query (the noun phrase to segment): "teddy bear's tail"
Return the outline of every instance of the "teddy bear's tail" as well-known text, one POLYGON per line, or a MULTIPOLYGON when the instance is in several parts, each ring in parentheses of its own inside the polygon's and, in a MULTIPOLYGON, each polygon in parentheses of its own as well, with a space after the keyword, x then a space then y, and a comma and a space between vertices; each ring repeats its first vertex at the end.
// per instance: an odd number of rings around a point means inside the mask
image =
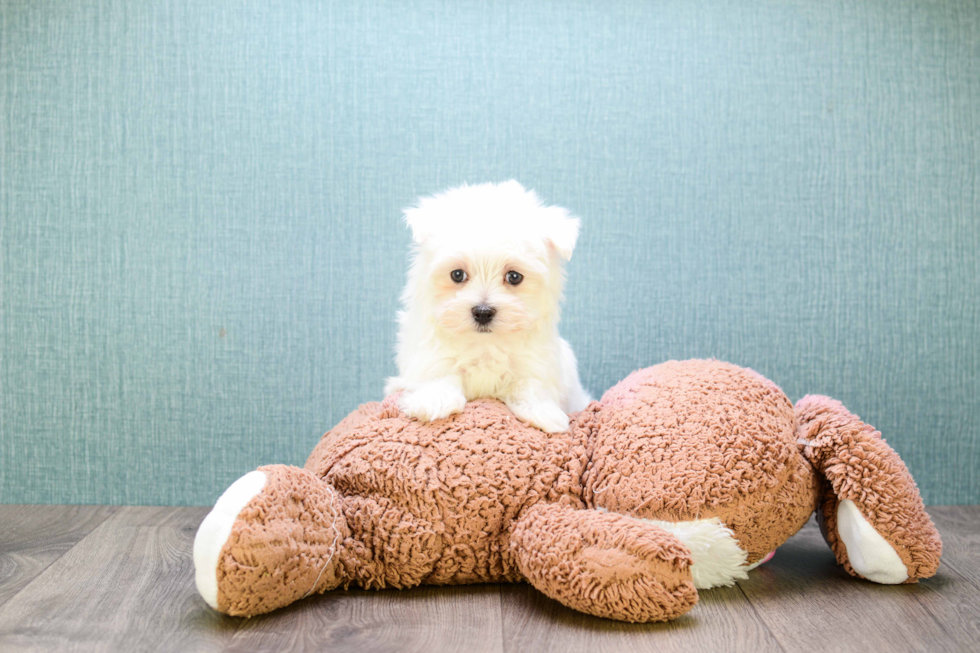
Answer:
POLYGON ((826 482, 817 512, 823 534, 839 561, 850 574, 881 583, 892 584, 913 582, 934 575, 938 567, 942 546, 938 532, 925 510, 919 491, 905 464, 874 428, 863 422, 838 401, 825 396, 809 395, 796 402, 797 438, 803 454, 826 482))

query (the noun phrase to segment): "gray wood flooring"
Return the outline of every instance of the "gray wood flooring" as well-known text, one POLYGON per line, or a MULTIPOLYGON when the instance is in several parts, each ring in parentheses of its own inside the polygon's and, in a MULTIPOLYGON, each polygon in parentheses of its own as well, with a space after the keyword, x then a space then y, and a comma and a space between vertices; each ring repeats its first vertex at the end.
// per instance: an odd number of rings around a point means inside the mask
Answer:
POLYGON ((980 651, 980 506, 930 508, 944 540, 943 564, 937 576, 913 586, 881 586, 851 578, 839 569, 813 522, 778 550, 775 558, 734 587, 702 592, 700 603, 686 616, 666 624, 628 625, 574 613, 523 584, 421 588, 405 591, 340 591, 308 599, 276 613, 250 619, 227 618, 210 610, 195 592, 191 554, 193 538, 207 508, 63 506, 0 506, 0 651, 367 651, 471 652, 726 651, 980 651))

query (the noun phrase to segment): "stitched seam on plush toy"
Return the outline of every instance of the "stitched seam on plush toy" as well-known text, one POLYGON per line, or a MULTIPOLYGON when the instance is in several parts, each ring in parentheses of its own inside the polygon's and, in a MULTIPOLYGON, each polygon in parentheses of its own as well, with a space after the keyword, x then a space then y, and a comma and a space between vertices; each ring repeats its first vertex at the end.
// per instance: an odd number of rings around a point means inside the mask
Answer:
MULTIPOLYGON (((333 512, 332 526, 335 533, 335 537, 331 547, 330 554, 321 566, 321 568, 313 584, 307 593, 301 598, 304 599, 308 597, 312 594, 329 562, 331 561, 337 550, 337 546, 340 538, 340 531, 337 525, 337 519, 339 515, 339 511, 334 506, 332 501, 331 507, 333 512)), ((333 490, 329 485, 324 485, 325 489, 331 494, 332 499, 337 500, 336 495, 333 490)))

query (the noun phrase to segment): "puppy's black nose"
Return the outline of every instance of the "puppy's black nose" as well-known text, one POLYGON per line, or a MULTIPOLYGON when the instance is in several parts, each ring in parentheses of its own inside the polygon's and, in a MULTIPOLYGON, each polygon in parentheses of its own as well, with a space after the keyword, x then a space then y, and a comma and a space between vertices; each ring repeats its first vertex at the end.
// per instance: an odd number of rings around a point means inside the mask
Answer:
POLYGON ((490 323, 496 313, 495 309, 487 305, 480 305, 472 308, 472 313, 475 320, 479 325, 484 326, 490 323))

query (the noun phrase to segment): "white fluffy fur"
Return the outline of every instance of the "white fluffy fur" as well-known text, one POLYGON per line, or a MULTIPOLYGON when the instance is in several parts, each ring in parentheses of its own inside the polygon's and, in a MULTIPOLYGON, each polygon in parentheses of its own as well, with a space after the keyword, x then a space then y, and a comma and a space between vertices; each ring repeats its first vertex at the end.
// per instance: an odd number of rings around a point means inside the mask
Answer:
POLYGON ((837 512, 837 526, 840 537, 844 544, 851 566, 863 577, 874 582, 884 584, 899 584, 908 579, 908 570, 895 550, 875 529, 864 517, 852 500, 846 499, 840 502, 837 512))
POLYGON ((266 476, 263 472, 255 470, 241 477, 226 489, 199 527, 193 545, 193 555, 196 585, 200 594, 212 608, 217 609, 218 603, 217 567, 220 555, 239 513, 265 486, 266 476))
POLYGON ((713 518, 682 522, 670 522, 643 519, 642 521, 653 524, 675 536, 679 540, 690 550, 693 562, 691 569, 692 579, 696 588, 705 589, 721 586, 731 586, 738 580, 747 579, 747 572, 758 565, 746 565, 747 553, 740 547, 731 530, 723 524, 717 516, 713 518))
POLYGON ((427 422, 461 412, 467 400, 488 397, 502 399, 519 419, 551 433, 568 429, 567 413, 583 409, 591 399, 581 385, 574 352, 558 331, 566 262, 570 259, 579 232, 579 221, 562 208, 542 204, 538 197, 515 181, 461 187, 420 199, 417 206, 404 211, 414 242, 407 284, 402 295, 397 352, 398 376, 387 380, 386 395, 401 390, 400 406, 407 414, 427 422), (473 307, 487 305, 496 311, 491 323, 480 329, 472 314, 473 307), (507 284, 505 275, 512 270, 524 276, 518 285, 507 284), (467 279, 457 284, 450 277, 453 270, 464 270, 467 279))

